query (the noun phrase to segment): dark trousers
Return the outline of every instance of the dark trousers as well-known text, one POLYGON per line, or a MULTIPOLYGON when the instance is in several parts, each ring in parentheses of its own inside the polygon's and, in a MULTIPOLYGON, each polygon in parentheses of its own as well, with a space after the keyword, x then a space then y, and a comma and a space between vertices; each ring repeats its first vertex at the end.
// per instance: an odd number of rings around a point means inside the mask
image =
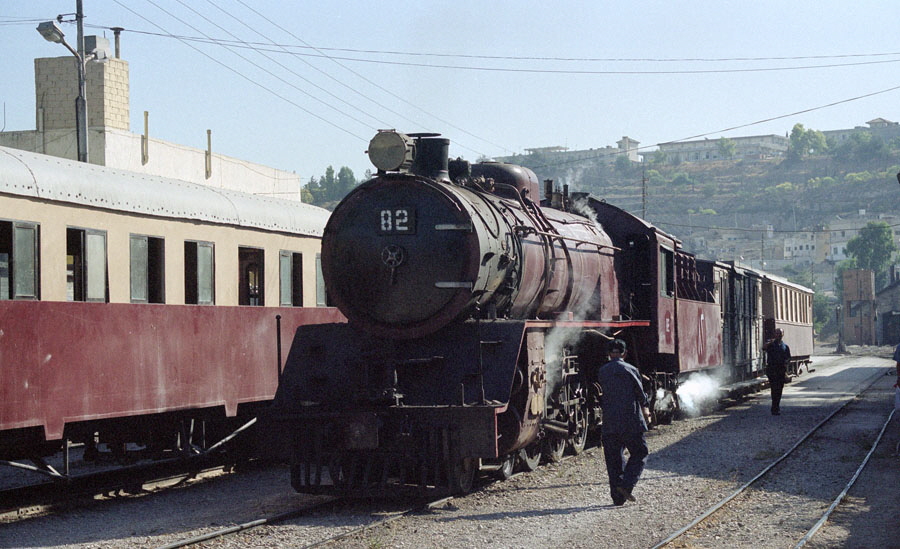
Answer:
POLYGON ((771 406, 771 412, 780 412, 780 403, 785 383, 786 374, 786 370, 785 366, 777 367, 778 366, 767 369, 767 376, 769 380, 771 392, 771 397, 772 401, 771 406))
POLYGON ((645 465, 649 451, 645 441, 643 432, 629 434, 602 433, 602 443, 610 486, 610 492, 614 502, 623 501, 623 497, 615 491, 620 486, 630 493, 636 485, 645 465), (630 455, 623 467, 625 449, 627 449, 630 455))

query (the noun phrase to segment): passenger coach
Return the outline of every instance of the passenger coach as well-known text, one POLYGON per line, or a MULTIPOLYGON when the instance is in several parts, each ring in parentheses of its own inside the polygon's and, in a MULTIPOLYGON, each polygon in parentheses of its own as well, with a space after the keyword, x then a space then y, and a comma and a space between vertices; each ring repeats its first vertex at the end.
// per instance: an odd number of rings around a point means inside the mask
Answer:
POLYGON ((240 193, 0 147, 0 459, 32 458, 60 448, 65 441, 106 442, 121 450, 128 442, 159 450, 207 447, 254 417, 274 396, 282 363, 280 341, 290 341, 298 324, 344 321, 337 309, 327 308, 319 270, 320 238, 329 212, 307 204, 240 193))

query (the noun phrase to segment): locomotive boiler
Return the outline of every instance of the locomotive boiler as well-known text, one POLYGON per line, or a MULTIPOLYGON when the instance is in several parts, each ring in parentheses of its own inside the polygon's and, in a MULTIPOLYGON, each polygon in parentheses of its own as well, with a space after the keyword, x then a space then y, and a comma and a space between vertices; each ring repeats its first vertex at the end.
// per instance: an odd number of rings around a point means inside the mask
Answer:
MULTIPOLYGON (((298 328, 275 401, 276 416, 288 423, 292 438, 292 483, 298 491, 371 492, 385 487, 466 491, 477 469, 492 468, 507 476, 516 462, 533 469, 543 453, 558 460, 567 445, 577 451, 583 448, 595 406, 587 393, 589 384, 561 341, 590 327, 601 333, 636 323, 619 320, 619 292, 613 262, 615 248, 605 231, 586 215, 538 204, 539 185, 534 173, 523 167, 491 162, 474 164, 446 158, 449 141, 434 134, 407 135, 383 130, 371 140, 368 153, 379 173, 349 194, 334 210, 323 234, 322 268, 329 297, 350 321, 345 325, 306 326, 298 328)), ((568 197, 556 196, 558 204, 572 204, 568 197)))

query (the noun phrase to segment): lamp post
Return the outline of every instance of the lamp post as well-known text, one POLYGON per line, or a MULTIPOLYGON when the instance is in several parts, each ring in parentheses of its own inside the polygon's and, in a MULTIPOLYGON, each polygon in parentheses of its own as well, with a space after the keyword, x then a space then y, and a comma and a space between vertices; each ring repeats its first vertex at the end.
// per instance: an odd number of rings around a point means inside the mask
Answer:
POLYGON ((55 21, 46 21, 38 25, 37 30, 47 41, 62 44, 75 56, 78 76, 78 95, 75 102, 76 112, 76 132, 78 161, 83 162, 88 162, 88 143, 86 97, 85 57, 67 43, 64 38, 64 34, 55 21))

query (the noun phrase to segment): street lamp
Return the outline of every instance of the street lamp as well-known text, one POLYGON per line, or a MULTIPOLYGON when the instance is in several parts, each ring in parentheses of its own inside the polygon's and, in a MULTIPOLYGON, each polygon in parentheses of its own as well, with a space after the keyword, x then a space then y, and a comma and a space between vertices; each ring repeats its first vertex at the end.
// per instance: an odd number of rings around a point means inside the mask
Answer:
POLYGON ((86 95, 85 58, 80 54, 65 41, 64 34, 55 21, 46 21, 38 25, 37 30, 47 41, 62 44, 76 57, 79 88, 75 104, 76 108, 76 133, 78 157, 79 162, 88 162, 88 139, 87 126, 86 95))

